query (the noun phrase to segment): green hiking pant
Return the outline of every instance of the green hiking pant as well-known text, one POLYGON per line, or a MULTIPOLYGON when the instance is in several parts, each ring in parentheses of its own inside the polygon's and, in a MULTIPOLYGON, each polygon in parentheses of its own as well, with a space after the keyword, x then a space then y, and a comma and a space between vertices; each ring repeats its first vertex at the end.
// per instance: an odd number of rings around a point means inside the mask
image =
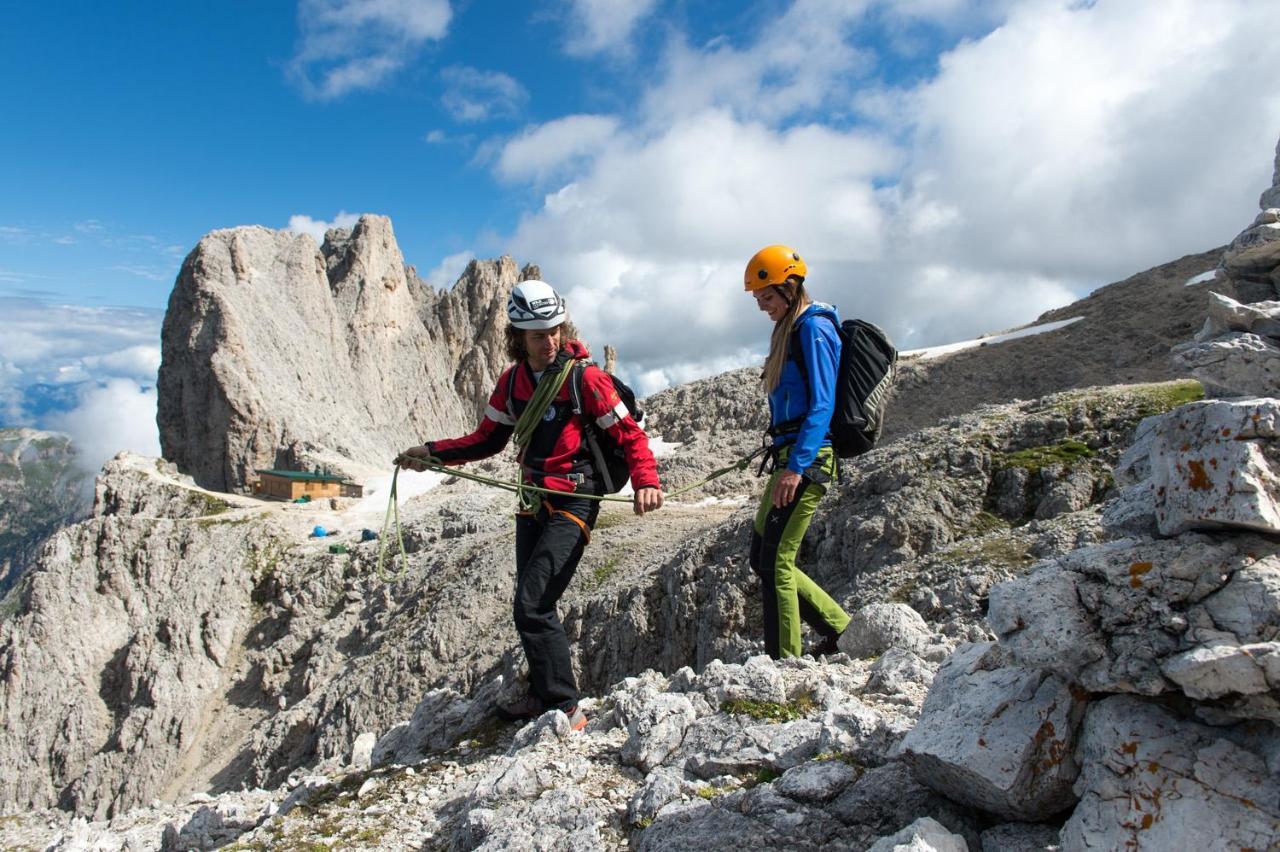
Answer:
POLYGON ((801 620, 824 637, 833 638, 843 632, 851 617, 820 587, 795 565, 798 549, 828 482, 836 477, 836 460, 830 447, 822 447, 812 467, 803 476, 793 501, 783 508, 773 508, 772 495, 775 484, 784 471, 789 448, 782 449, 777 467, 768 482, 755 519, 750 548, 750 565, 761 580, 766 652, 774 659, 801 655, 801 620))

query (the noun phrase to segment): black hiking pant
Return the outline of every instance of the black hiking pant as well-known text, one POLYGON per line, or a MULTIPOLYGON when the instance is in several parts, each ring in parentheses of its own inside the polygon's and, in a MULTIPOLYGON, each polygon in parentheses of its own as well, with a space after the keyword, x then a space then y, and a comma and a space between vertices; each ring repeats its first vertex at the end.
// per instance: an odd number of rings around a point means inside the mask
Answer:
POLYGON ((535 513, 516 515, 516 582, 513 616, 528 661, 530 694, 541 700, 547 709, 556 708, 567 711, 576 706, 579 697, 572 668, 568 639, 557 612, 557 604, 574 575, 600 508, 599 502, 565 495, 549 497, 535 513))

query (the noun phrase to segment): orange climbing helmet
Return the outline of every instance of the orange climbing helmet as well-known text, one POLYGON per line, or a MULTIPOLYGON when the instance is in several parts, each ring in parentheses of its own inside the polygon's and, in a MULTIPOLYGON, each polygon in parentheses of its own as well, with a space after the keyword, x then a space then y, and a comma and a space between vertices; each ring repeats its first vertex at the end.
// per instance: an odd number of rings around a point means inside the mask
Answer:
POLYGON ((768 286, 784 284, 793 277, 803 281, 807 275, 807 266, 798 253, 788 246, 782 245, 772 245, 759 250, 750 260, 746 268, 744 278, 744 290, 754 292, 768 286))

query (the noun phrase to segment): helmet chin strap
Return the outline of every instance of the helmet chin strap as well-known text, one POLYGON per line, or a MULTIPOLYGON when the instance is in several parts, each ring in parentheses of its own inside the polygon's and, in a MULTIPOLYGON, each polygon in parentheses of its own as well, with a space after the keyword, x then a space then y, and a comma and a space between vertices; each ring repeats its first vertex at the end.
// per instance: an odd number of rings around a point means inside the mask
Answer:
POLYGON ((794 300, 788 293, 785 287, 781 285, 775 284, 770 287, 785 301, 789 310, 792 305, 794 300))

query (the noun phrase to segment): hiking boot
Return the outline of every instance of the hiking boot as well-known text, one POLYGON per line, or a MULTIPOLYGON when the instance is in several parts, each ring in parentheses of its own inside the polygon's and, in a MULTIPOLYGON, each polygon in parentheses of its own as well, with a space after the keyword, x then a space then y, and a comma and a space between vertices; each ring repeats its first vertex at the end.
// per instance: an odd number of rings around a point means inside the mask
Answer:
POLYGON ((833 655, 839 651, 838 642, 840 634, 833 636, 826 636, 818 643, 810 648, 807 653, 816 659, 821 656, 833 655))
POLYGON ((495 705, 494 712, 499 718, 510 722, 534 719, 542 715, 547 709, 541 700, 532 695, 527 695, 519 699, 502 705, 495 705))
POLYGON ((579 707, 576 706, 569 711, 565 711, 572 731, 580 731, 584 729, 588 722, 588 718, 584 711, 579 707))

